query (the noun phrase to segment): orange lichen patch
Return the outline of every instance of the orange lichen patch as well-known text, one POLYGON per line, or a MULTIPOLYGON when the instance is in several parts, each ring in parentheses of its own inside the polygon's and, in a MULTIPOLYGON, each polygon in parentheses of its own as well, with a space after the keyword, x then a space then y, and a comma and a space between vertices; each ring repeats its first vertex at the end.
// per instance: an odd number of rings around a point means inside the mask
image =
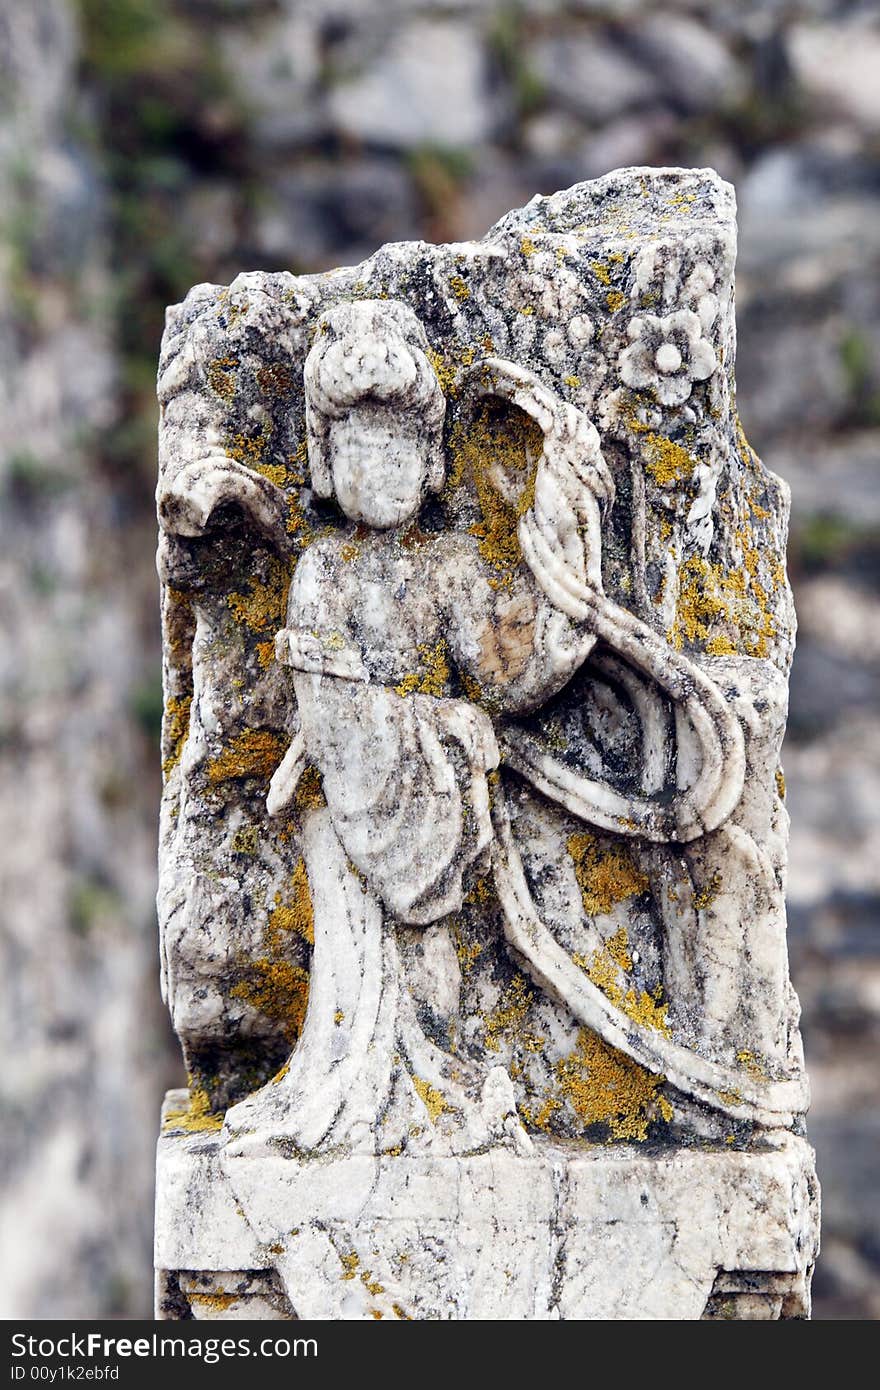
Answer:
POLYGON ((263 729, 248 729, 235 736, 231 742, 218 756, 207 763, 206 770, 208 782, 213 785, 240 778, 251 777, 267 780, 276 769, 284 753, 283 741, 277 733, 263 729))
POLYGON ((222 399, 228 402, 232 400, 235 394, 236 382, 232 369, 238 366, 238 359, 232 355, 212 360, 207 366, 207 378, 210 389, 222 399))
POLYGON ((414 1088, 425 1106, 432 1124, 436 1124, 438 1117, 451 1108, 448 1102, 442 1093, 425 1080, 415 1075, 411 1076, 414 1088))
POLYGON ((527 1029, 525 1025, 533 1002, 533 994, 524 976, 517 973, 506 988, 496 1009, 482 1016, 485 1033, 485 1046, 489 1051, 496 1052, 501 1051, 502 1041, 506 1040, 531 1052, 539 1052, 544 1044, 543 1038, 527 1029))
POLYGON ((248 593, 232 593, 227 598, 227 604, 237 620, 244 623, 254 632, 263 632, 270 628, 279 628, 283 625, 286 613, 290 576, 288 568, 276 557, 272 557, 267 564, 267 576, 265 580, 251 579, 248 593))
POLYGON ((660 1090, 666 1078, 653 1074, 607 1044, 595 1034, 585 1028, 580 1030, 574 1051, 556 1062, 553 1093, 545 1097, 538 1112, 522 1106, 523 1117, 531 1128, 546 1130, 555 1116, 568 1108, 581 1127, 605 1126, 609 1141, 645 1142, 648 1135, 648 1124, 660 1121, 671 1122, 674 1108, 660 1090))
POLYGON ((607 914, 613 906, 647 890, 650 884, 647 876, 637 868, 627 846, 618 842, 604 843, 594 834, 586 832, 571 835, 567 842, 567 848, 573 862, 575 875, 580 888, 585 910, 590 916, 607 914))
POLYGON ((189 1133, 215 1132, 223 1127, 224 1116, 222 1112, 212 1112, 208 1092, 200 1087, 194 1087, 190 1090, 188 1106, 182 1110, 167 1110, 163 1122, 163 1132, 181 1131, 189 1133))
POLYGON ((254 462, 251 467, 279 488, 284 488, 288 479, 288 473, 285 465, 259 462, 254 462))
POLYGON ((307 971, 287 960, 267 955, 253 960, 243 956, 239 962, 241 977, 229 992, 232 997, 241 1000, 263 1016, 284 1025, 282 1030, 287 1042, 294 1044, 302 1028, 308 1000, 309 976, 307 971))
POLYGON ((596 1035, 583 1028, 579 1033, 575 1052, 558 1063, 556 1069, 562 1091, 583 1123, 607 1122, 614 1139, 644 1141, 649 1121, 659 1119, 668 1123, 673 1117, 672 1105, 660 1091, 665 1078, 655 1075, 612 1048, 596 1035))
POLYGON ((195 1303, 202 1308, 206 1308, 218 1313, 223 1313, 240 1301, 238 1294, 226 1292, 206 1292, 195 1291, 187 1293, 186 1297, 191 1304, 195 1303))
POLYGON ((692 899, 694 908, 698 910, 705 910, 715 901, 722 889, 722 875, 716 870, 712 875, 710 880, 698 890, 695 890, 692 899))
POLYGON ((394 687, 397 694, 404 697, 414 692, 418 692, 436 697, 442 697, 445 693, 450 677, 447 643, 442 637, 435 645, 420 644, 418 648, 421 670, 407 674, 399 684, 394 687))
POLYGON ((283 363, 271 363, 260 368, 256 374, 257 385, 262 393, 274 397, 288 394, 294 389, 294 379, 290 367, 283 363))
POLYGON ((649 1122, 660 1120, 670 1122, 673 1116, 672 1106, 660 1090, 665 1078, 653 1074, 611 1047, 595 1034, 585 1028, 579 1031, 575 1050, 556 1064, 557 1105, 567 1103, 583 1126, 607 1124, 610 1139, 641 1142, 646 1141, 649 1122))
POLYGON ((170 750, 162 765, 163 776, 166 780, 173 769, 180 761, 189 731, 192 697, 188 695, 183 697, 171 696, 166 701, 164 713, 164 735, 170 750))
POLYGON ((282 932, 294 932, 310 944, 314 944, 314 914, 306 867, 304 861, 301 857, 291 875, 290 887, 292 895, 289 901, 283 901, 280 891, 275 896, 275 906, 269 917, 268 935, 274 941, 278 939, 278 934, 282 932))
POLYGON ((431 536, 420 528, 417 522, 414 522, 403 534, 400 538, 400 546, 407 551, 416 550, 420 548, 431 540, 431 536))
POLYGON ((255 649, 259 665, 264 669, 268 668, 275 660, 275 646, 274 641, 268 641, 257 644, 255 649))

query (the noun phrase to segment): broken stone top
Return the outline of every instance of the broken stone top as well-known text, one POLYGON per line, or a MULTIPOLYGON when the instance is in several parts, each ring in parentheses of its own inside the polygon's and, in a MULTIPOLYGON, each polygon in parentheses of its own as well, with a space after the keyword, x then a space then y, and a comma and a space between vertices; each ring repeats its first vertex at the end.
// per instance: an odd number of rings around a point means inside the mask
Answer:
POLYGON ((164 588, 166 704, 160 900, 164 987, 191 1075, 189 1127, 219 1127, 230 1164, 277 1153, 447 1157, 575 1140, 756 1143, 765 1131, 796 1126, 808 1099, 785 945, 784 879, 787 823, 779 759, 794 622, 784 563, 788 498, 748 445, 734 409, 734 193, 712 171, 624 170, 509 213, 480 243, 386 245, 362 265, 308 277, 252 272, 225 288, 202 284, 169 313, 161 361, 160 567, 164 588))

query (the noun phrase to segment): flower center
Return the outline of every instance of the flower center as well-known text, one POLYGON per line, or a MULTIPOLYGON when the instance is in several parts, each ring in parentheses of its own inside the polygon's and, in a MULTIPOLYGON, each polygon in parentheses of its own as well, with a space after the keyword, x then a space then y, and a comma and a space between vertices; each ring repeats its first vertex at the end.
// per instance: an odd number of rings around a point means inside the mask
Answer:
POLYGON ((681 354, 674 344, 665 341, 657 350, 655 356, 655 362, 658 369, 661 373, 668 374, 677 371, 682 363, 681 354))

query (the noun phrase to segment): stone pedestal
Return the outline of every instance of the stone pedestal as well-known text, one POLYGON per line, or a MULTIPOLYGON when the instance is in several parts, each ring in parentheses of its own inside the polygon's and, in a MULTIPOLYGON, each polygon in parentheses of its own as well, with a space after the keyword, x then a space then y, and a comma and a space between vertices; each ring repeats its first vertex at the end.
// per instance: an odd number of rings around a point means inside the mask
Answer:
MULTIPOLYGON (((217 1133, 170 1131, 158 1143, 156 1238, 157 1318, 244 1318, 588 1319, 802 1318, 809 1316, 809 1281, 818 1241, 818 1201, 812 1150, 803 1139, 785 1133, 755 1149, 665 1148, 662 1153, 632 1147, 536 1142, 532 1156, 499 1150, 465 1158, 345 1157, 301 1161, 279 1157, 223 1159, 217 1133)), ((183 1092, 169 1094, 166 1114, 187 1102, 183 1092)))

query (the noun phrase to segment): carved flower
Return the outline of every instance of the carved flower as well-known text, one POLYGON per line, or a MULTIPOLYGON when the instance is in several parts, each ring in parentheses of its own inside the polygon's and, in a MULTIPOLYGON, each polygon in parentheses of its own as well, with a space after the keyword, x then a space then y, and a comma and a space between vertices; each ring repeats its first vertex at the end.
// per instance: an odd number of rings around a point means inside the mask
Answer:
POLYGON ((632 319, 627 330, 632 343, 622 351, 619 360, 620 375, 626 384, 635 388, 652 388, 661 404, 669 406, 680 405, 690 396, 693 382, 708 379, 715 371, 717 364, 715 352, 710 342, 702 336, 702 324, 698 314, 688 309, 681 309, 665 317, 643 314, 632 319))

